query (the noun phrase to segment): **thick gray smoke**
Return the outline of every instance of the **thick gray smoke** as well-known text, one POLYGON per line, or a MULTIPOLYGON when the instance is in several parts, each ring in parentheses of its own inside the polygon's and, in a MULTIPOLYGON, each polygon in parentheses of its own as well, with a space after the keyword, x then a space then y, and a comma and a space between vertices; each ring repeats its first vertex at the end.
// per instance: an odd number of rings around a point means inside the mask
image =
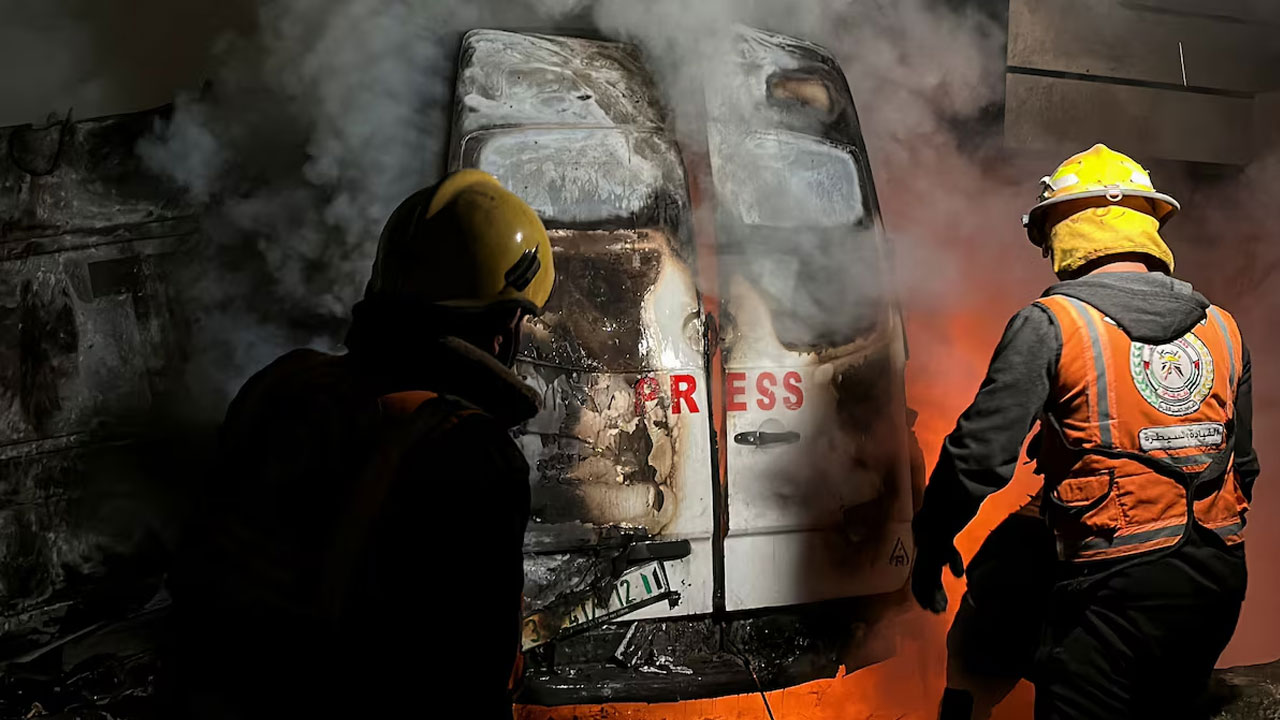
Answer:
POLYGON ((508 0, 486 3, 415 3, 402 0, 262 0, 255 36, 225 38, 220 69, 204 93, 179 98, 172 120, 139 148, 148 165, 171 177, 208 205, 207 242, 180 281, 197 318, 191 386, 210 393, 196 404, 215 412, 246 376, 287 348, 307 344, 331 349, 340 339, 349 308, 362 291, 382 223, 399 200, 435 179, 444 167, 457 42, 463 30, 491 24, 546 25, 578 8, 577 0, 508 0))

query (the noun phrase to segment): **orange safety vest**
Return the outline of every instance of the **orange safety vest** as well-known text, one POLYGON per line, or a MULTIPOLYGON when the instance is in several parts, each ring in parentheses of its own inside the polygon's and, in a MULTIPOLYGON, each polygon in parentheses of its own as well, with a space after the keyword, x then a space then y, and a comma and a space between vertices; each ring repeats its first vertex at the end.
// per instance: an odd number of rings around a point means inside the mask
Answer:
POLYGON ((1243 365, 1241 336, 1233 318, 1223 309, 1211 306, 1204 320, 1180 339, 1157 346, 1132 341, 1116 323, 1089 304, 1069 296, 1053 295, 1036 301, 1056 317, 1062 339, 1061 355, 1043 420, 1043 447, 1039 466, 1044 475, 1044 512, 1057 537, 1060 558, 1077 562, 1131 556, 1173 546, 1189 529, 1189 519, 1216 533, 1229 544, 1241 543, 1247 506, 1234 465, 1234 423, 1237 382, 1243 365))

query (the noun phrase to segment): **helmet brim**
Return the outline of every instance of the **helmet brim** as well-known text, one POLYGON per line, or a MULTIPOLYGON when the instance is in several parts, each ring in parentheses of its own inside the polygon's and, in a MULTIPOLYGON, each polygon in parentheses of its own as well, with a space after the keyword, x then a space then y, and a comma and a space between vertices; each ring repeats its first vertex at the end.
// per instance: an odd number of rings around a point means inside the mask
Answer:
MULTIPOLYGON (((1081 210, 1091 207, 1104 207, 1110 205, 1125 205, 1125 198, 1141 198, 1151 202, 1151 214, 1158 222, 1161 228, 1181 210, 1180 204, 1172 197, 1161 192, 1120 189, 1115 188, 1068 194, 1046 200, 1033 207, 1024 218, 1024 227, 1032 244, 1042 248, 1048 239, 1048 228, 1045 228, 1045 217, 1050 210, 1069 203, 1078 203, 1081 210), (1120 199, 1112 199, 1119 192, 1120 199), (1100 198, 1106 202, 1099 202, 1100 198)), ((1146 208, 1133 208, 1142 212, 1147 212, 1146 208)))
MULTIPOLYGON (((1102 189, 1068 194, 1043 201, 1030 210, 1026 225, 1030 227, 1040 225, 1049 210, 1065 203, 1094 200, 1099 198, 1106 199, 1108 204, 1123 204, 1124 198, 1143 198, 1153 202, 1153 215, 1162 227, 1180 211, 1180 205, 1173 197, 1159 192, 1121 189, 1102 189), (1118 201, 1110 199, 1117 194, 1121 197, 1118 201)), ((1105 203, 1089 203, 1094 206, 1101 206, 1105 203)))

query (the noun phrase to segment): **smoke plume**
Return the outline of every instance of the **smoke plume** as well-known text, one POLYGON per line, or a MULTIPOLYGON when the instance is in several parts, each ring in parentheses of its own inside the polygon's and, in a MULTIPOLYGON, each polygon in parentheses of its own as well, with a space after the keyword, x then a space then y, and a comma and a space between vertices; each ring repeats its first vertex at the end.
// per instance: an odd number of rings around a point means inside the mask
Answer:
POLYGON ((148 165, 178 181, 196 198, 207 203, 206 242, 181 274, 179 285, 196 318, 190 382, 200 408, 216 414, 245 377, 284 350, 303 344, 329 349, 340 341, 350 305, 360 296, 375 251, 378 232, 396 202, 439 177, 446 157, 456 50, 462 31, 489 24, 546 25, 578 9, 578 0, 507 0, 484 3, 415 3, 402 0, 264 0, 259 4, 256 35, 224 38, 219 69, 203 92, 179 97, 172 119, 138 149, 148 165))

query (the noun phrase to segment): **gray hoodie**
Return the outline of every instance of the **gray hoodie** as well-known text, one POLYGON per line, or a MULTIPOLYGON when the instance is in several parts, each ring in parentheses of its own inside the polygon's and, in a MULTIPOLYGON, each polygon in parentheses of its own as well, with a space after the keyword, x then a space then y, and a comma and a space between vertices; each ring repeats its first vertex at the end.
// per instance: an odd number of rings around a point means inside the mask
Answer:
MULTIPOLYGON (((919 542, 948 542, 973 519, 983 499, 1010 483, 1026 436, 1045 407, 1062 348, 1061 333, 1051 312, 1033 303, 1010 320, 975 399, 958 420, 955 430, 948 436, 927 487, 924 503, 915 523, 919 542)), ((1185 282, 1157 273, 1125 273, 1097 274, 1052 285, 1043 295, 1065 295, 1084 301, 1110 317, 1135 341, 1158 345, 1182 336, 1206 317, 1209 302, 1185 282)), ((1246 346, 1236 399, 1236 463, 1246 497, 1250 498, 1259 467, 1252 441, 1251 363, 1246 346)))

